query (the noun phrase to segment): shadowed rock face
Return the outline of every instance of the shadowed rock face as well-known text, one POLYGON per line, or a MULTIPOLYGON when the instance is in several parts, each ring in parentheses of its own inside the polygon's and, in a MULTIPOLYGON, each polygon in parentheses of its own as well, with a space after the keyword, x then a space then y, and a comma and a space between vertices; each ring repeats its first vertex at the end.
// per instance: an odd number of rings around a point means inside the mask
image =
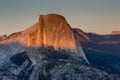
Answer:
POLYGON ((48 15, 41 15, 39 19, 39 23, 38 21, 37 26, 36 32, 35 30, 34 32, 29 34, 28 41, 28 46, 33 47, 44 45, 45 46, 52 46, 56 49, 60 48, 63 49, 75 50, 76 49, 76 45, 73 31, 71 29, 64 17, 61 16, 56 14, 50 14, 48 15))
POLYGON ((87 34, 78 28, 73 28, 73 30, 77 40, 82 43, 87 42, 92 42, 92 41, 87 35, 87 34))

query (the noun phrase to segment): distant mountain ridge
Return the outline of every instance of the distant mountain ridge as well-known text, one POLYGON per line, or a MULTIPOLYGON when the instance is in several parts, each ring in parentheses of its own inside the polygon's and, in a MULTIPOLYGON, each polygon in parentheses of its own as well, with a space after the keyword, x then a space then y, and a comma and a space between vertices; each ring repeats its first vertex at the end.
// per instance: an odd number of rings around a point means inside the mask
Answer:
POLYGON ((120 44, 120 35, 118 34, 113 34, 115 35, 112 34, 102 35, 91 33, 87 33, 87 35, 93 42, 101 44, 120 44))
POLYGON ((86 34, 92 41, 91 43, 87 42, 88 43, 82 43, 82 47, 91 65, 92 65, 103 70, 107 71, 111 73, 115 73, 120 74, 120 69, 119 65, 120 66, 119 62, 120 58, 120 34, 107 34, 103 35, 94 33, 86 33, 86 34))
POLYGON ((120 31, 113 31, 109 34, 114 35, 118 35, 116 34, 120 35, 120 31))
MULTIPOLYGON (((74 32, 73 32, 71 27, 69 25, 65 19, 65 18, 60 15, 56 14, 49 14, 47 15, 42 15, 39 17, 39 21, 35 24, 29 28, 23 31, 15 33, 12 34, 5 39, 1 41, 0 42, 0 50, 1 48, 4 52, 5 53, 10 53, 11 55, 14 54, 21 52, 28 51, 29 54, 31 54, 34 52, 30 51, 29 50, 30 47, 32 49, 44 46, 46 48, 50 46, 54 48, 55 49, 60 50, 58 49, 65 50, 71 52, 72 52, 76 53, 71 55, 76 55, 78 57, 83 57, 88 63, 86 56, 85 56, 83 51, 82 50, 82 49, 75 36, 74 37, 74 32), (3 48, 7 48, 7 51, 6 49, 4 50, 3 48)), ((31 60, 33 60, 32 58, 31 60)))

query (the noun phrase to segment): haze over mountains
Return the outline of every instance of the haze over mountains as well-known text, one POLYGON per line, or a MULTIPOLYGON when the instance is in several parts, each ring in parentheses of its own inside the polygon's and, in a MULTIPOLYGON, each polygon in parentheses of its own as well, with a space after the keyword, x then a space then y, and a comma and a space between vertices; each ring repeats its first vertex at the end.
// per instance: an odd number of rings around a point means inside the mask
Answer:
MULTIPOLYGON (((101 59, 101 55, 99 55, 100 50, 96 50, 93 46, 94 45, 99 45, 99 44, 103 39, 101 41, 97 41, 98 38, 102 38, 97 35, 91 34, 86 33, 79 29, 75 28, 71 28, 63 16, 56 14, 49 14, 47 15, 41 15, 39 18, 38 22, 34 24, 34 25, 23 31, 11 34, 10 36, 5 36, 5 38, 1 37, 0 44, 0 79, 3 80, 106 80, 104 79, 113 80, 118 80, 120 79, 120 75, 117 74, 117 72, 111 73, 107 73, 110 71, 108 71, 110 67, 109 66, 107 71, 107 67, 106 66, 97 64, 97 57, 100 64, 99 59, 101 59), (96 57, 95 54, 93 54, 97 52, 98 54, 96 57), (104 69, 100 67, 97 66, 101 66, 105 68, 104 69), (94 52, 92 55, 90 53, 94 52), (98 37, 96 40, 96 36, 98 37), (88 46, 86 45, 91 44, 88 46), (82 43, 82 48, 81 46, 82 43)), ((117 67, 113 67, 111 68, 115 68, 117 67)), ((115 64, 117 63, 112 63, 115 64)))

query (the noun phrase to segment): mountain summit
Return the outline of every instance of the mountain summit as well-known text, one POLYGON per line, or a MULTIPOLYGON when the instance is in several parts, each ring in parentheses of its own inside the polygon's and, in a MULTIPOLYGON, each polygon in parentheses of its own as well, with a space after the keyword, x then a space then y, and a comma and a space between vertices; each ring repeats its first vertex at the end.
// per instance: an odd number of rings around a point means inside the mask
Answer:
POLYGON ((47 15, 41 15, 38 22, 29 28, 25 30, 20 32, 14 33, 1 40, 0 41, 0 80, 84 80, 106 80, 104 79, 113 80, 120 80, 120 76, 110 74, 104 71, 94 68, 85 62, 88 62, 86 57, 81 47, 80 42, 86 42, 84 43, 91 41, 86 35, 85 33, 79 30, 73 30, 69 25, 65 19, 65 18, 60 15, 56 14, 49 14, 47 15))
POLYGON ((35 31, 28 34, 28 46, 33 47, 40 46, 44 45, 42 46, 48 47, 46 46, 51 46, 55 48, 56 49, 61 48, 59 49, 64 49, 75 50, 76 46, 74 35, 74 34, 71 28, 68 24, 64 17, 61 16, 56 14, 50 14, 46 15, 41 15, 39 18, 39 20, 37 24, 36 29, 35 31))
POLYGON ((56 14, 50 14, 46 15, 40 15, 38 23, 33 27, 31 27, 36 29, 32 32, 28 34, 28 47, 37 47, 41 46, 48 47, 50 46, 54 48, 55 49, 60 49, 76 53, 75 55, 80 56, 78 57, 83 57, 88 63, 86 56, 85 58, 84 52, 83 52, 81 47, 79 43, 77 43, 77 41, 74 35, 74 32, 73 32, 71 27, 70 26, 67 22, 65 18, 63 16, 56 14))
POLYGON ((120 31, 113 31, 112 30, 111 35, 115 35, 120 34, 120 31))
MULTIPOLYGON (((29 28, 23 31, 16 33, 11 34, 11 35, 4 39, 5 40, 0 41, 0 48, 2 51, 3 52, 7 54, 12 55, 22 52, 27 51, 29 55, 30 54, 33 54, 36 47, 37 48, 42 47, 46 48, 48 47, 52 47, 56 50, 64 50, 70 52, 72 52, 74 56, 81 57, 87 61, 88 62, 86 57, 83 51, 79 42, 75 36, 73 35, 75 35, 72 29, 67 22, 63 16, 56 14, 49 14, 47 15, 40 15, 38 22, 29 28), (31 51, 30 49, 35 49, 31 51)), ((0 52, 2 55, 3 53, 0 52)), ((32 58, 31 60, 33 60, 32 58)), ((35 62, 34 60, 33 62, 35 62)))

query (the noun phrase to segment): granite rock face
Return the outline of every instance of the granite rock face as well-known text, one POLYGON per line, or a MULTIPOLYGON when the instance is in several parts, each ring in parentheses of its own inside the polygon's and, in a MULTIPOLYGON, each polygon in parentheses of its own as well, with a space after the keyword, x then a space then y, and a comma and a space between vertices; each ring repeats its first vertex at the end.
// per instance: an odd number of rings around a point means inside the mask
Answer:
POLYGON ((33 65, 33 63, 29 58, 29 57, 26 52, 19 53, 11 57, 8 64, 8 68, 7 66, 6 69, 0 69, 0 80, 120 80, 120 76, 118 75, 116 75, 110 74, 104 71, 91 67, 85 63, 85 61, 81 58, 78 60, 74 60, 76 59, 72 58, 68 55, 69 53, 65 51, 58 51, 51 48, 47 49, 43 48, 38 48, 36 53, 32 54, 33 57, 34 55, 36 60, 37 60, 36 64, 33 65), (50 55, 53 54, 55 55, 50 55))
POLYGON ((68 24, 66 20, 65 21, 64 17, 61 16, 56 14, 49 14, 47 15, 41 15, 39 19, 39 23, 38 21, 36 31, 33 32, 29 34, 28 39, 28 46, 32 47, 41 46, 41 45, 46 46, 52 46, 56 49, 60 48, 63 49, 75 50, 76 49, 76 45, 75 41, 74 34, 71 28, 68 24))
POLYGON ((90 43, 93 41, 87 36, 87 34, 80 29, 78 28, 73 28, 74 33, 77 40, 81 43, 87 43, 85 42, 90 43))
MULTIPOLYGON (((29 28, 23 31, 16 33, 14 33, 9 36, 8 36, 0 41, 0 80, 107 80, 120 80, 120 76, 107 73, 107 72, 91 67, 88 65, 89 61, 87 61, 87 59, 81 47, 80 42, 76 35, 67 22, 64 17, 61 16, 57 14, 50 14, 46 15, 41 15, 38 22, 29 28)), ((79 35, 84 36, 84 35, 79 34, 79 35)))
POLYGON ((46 15, 41 15, 39 18, 38 22, 27 29, 20 32, 14 33, 8 36, 0 42, 0 53, 1 57, 0 58, 2 59, 1 65, 3 65, 3 62, 8 62, 8 61, 11 56, 16 54, 19 53, 27 51, 27 52, 31 58, 30 59, 34 62, 35 62, 33 56, 30 56, 34 53, 37 52, 36 49, 44 46, 44 48, 51 47, 52 47, 57 50, 64 50, 70 52, 72 52, 72 56, 77 57, 83 57, 88 63, 88 61, 82 49, 80 44, 77 39, 74 35, 75 35, 72 29, 67 22, 63 16, 56 14, 50 14, 46 15))

